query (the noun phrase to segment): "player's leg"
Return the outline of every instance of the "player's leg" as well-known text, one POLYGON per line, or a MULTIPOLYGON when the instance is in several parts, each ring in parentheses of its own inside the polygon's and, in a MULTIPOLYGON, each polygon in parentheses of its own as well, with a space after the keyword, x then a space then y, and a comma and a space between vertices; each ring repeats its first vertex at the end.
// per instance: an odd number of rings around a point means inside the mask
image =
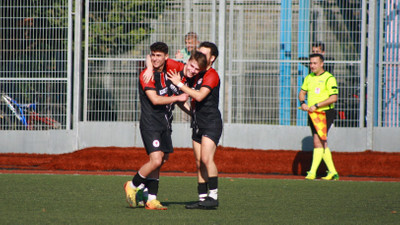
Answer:
POLYGON ((218 172, 217 167, 214 161, 214 157, 216 150, 216 143, 211 139, 208 137, 204 136, 202 137, 201 148, 201 161, 205 166, 207 170, 208 180, 209 194, 205 201, 201 202, 200 205, 207 207, 214 207, 218 206, 218 172))
POLYGON ((192 131, 192 141, 194 154, 197 168, 197 172, 198 184, 197 188, 199 199, 200 200, 196 202, 185 206, 186 209, 203 209, 204 207, 199 205, 199 202, 203 201, 206 199, 208 190, 208 186, 207 184, 208 178, 206 166, 201 162, 202 149, 201 148, 202 135, 201 130, 196 127, 194 127, 192 131))
POLYGON ((146 204, 146 209, 157 210, 165 210, 168 208, 164 206, 157 200, 157 196, 159 188, 159 182, 160 170, 163 163, 167 161, 169 153, 164 154, 163 152, 163 156, 161 159, 160 165, 148 175, 146 183, 146 186, 148 190, 148 198, 146 204))
POLYGON ((126 194, 126 199, 131 207, 135 207, 137 204, 137 198, 136 200, 137 193, 144 189, 146 180, 149 174, 160 166, 162 162, 163 154, 164 154, 160 149, 162 137, 162 131, 140 130, 142 138, 146 151, 149 156, 149 161, 144 164, 135 175, 132 180, 125 183, 124 187, 126 194))
POLYGON ((159 178, 157 172, 162 163, 164 153, 161 151, 157 151, 150 153, 149 157, 149 161, 144 164, 135 175, 132 180, 125 183, 124 187, 126 194, 126 199, 131 207, 136 207, 138 202, 142 201, 143 197, 142 196, 142 191, 145 187, 145 184, 149 175, 159 178))
POLYGON ((169 153, 173 153, 173 149, 171 136, 171 132, 168 130, 161 133, 160 143, 159 146, 156 146, 157 148, 162 150, 154 152, 150 154, 150 161, 154 161, 153 167, 154 165, 155 167, 149 175, 147 180, 146 185, 148 189, 148 199, 145 206, 146 209, 155 210, 165 210, 168 208, 161 204, 159 200, 157 200, 157 196, 159 188, 159 182, 160 170, 163 164, 167 161, 169 157, 169 153))
POLYGON ((207 171, 205 165, 201 163, 201 145, 202 144, 197 141, 193 140, 193 149, 196 163, 197 171, 198 184, 197 188, 199 199, 199 201, 185 206, 186 209, 199 209, 204 208, 198 204, 200 201, 204 201, 206 199, 208 190, 207 183, 207 171))

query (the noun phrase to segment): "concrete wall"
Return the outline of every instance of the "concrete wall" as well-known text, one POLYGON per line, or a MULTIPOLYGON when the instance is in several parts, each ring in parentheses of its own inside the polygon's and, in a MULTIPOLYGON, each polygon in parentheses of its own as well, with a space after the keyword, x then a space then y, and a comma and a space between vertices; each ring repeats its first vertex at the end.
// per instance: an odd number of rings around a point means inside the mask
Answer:
MULTIPOLYGON (((60 130, 36 131, 0 131, 0 153, 38 153, 55 154, 66 153, 90 147, 105 147, 109 146, 126 147, 143 147, 138 123, 114 122, 89 122, 85 123, 79 123, 77 129, 68 131, 60 130)), ((223 135, 220 142, 220 146, 248 149, 273 150, 295 150, 312 151, 313 147, 310 129, 308 127, 292 126, 255 125, 233 124, 225 124, 223 135)), ((373 142, 373 149, 367 149, 367 128, 339 128, 333 127, 330 131, 328 137, 330 147, 332 151, 341 152, 359 152, 367 150, 371 150, 385 152, 400 152, 400 128, 374 128, 372 140, 373 142)), ((191 129, 187 123, 173 123, 173 142, 175 147, 191 147, 191 129)))

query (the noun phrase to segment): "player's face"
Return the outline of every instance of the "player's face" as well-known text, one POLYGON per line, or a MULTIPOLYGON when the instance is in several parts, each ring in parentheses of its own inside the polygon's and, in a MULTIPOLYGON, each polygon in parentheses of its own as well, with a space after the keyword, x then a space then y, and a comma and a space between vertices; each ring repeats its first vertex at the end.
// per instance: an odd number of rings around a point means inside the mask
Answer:
POLYGON ((186 77, 191 78, 195 76, 201 71, 197 61, 193 59, 191 61, 190 59, 187 63, 186 73, 186 77))
POLYGON ((324 72, 323 68, 323 64, 322 60, 318 57, 312 57, 310 60, 310 66, 311 72, 316 73, 314 74, 319 75, 323 73, 324 72))
POLYGON ((317 46, 318 47, 312 47, 312 53, 315 54, 320 54, 324 55, 324 51, 322 51, 321 47, 317 46))
POLYGON ((168 54, 166 54, 163 52, 156 51, 152 51, 150 56, 151 58, 151 62, 155 71, 161 72, 164 66, 166 61, 168 58, 168 54))
POLYGON ((203 47, 201 47, 197 50, 202 53, 206 56, 207 62, 207 66, 210 67, 211 67, 212 64, 215 58, 214 56, 211 56, 211 49, 209 48, 203 47))
POLYGON ((185 44, 188 51, 190 52, 194 50, 196 48, 197 44, 197 39, 193 38, 185 40, 185 44))

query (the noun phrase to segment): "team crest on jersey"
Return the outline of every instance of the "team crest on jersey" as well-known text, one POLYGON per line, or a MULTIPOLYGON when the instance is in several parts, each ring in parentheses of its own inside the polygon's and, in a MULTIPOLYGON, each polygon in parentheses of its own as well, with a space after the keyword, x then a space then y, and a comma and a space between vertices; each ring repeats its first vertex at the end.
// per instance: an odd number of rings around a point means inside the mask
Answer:
POLYGON ((153 142, 153 146, 157 148, 158 146, 159 148, 160 144, 159 140, 154 140, 153 142))
POLYGON ((200 78, 197 83, 197 84, 201 84, 203 79, 204 78, 200 78))
POLYGON ((321 90, 321 89, 317 87, 316 89, 315 87, 315 92, 316 94, 320 94, 321 90))

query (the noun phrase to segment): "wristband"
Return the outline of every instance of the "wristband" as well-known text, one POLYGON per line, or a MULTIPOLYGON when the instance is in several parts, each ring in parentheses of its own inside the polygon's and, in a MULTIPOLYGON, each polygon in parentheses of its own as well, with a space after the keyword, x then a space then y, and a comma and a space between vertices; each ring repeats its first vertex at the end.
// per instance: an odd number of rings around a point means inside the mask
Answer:
POLYGON ((181 88, 185 85, 181 82, 180 82, 176 85, 180 88, 181 88))
POLYGON ((303 100, 304 101, 300 101, 300 106, 302 106, 302 104, 306 104, 307 103, 303 100))
POLYGON ((319 107, 318 108, 318 104, 317 102, 314 106, 318 109, 319 107))

